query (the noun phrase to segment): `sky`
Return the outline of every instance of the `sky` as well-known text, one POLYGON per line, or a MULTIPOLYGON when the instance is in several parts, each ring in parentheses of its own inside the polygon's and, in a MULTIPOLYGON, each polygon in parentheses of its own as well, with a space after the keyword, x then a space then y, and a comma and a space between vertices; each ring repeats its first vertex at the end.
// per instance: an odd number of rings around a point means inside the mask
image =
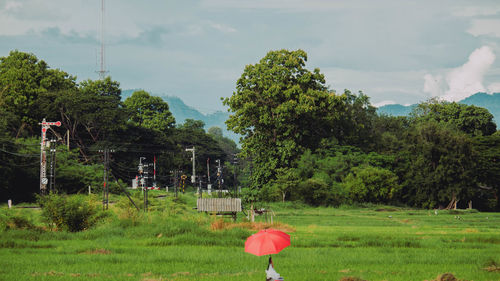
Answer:
POLYGON ((163 0, 132 1, 128 0, 105 0, 104 24, 100 25, 101 0, 0 0, 0 57, 8 56, 11 50, 30 52, 47 62, 51 68, 57 68, 77 77, 77 81, 100 78, 96 72, 100 66, 100 29, 104 27, 105 67, 112 79, 121 83, 122 89, 143 89, 155 95, 179 96, 186 104, 206 113, 225 109, 220 98, 231 96, 246 64, 257 64, 269 51, 283 49, 293 50, 302 49, 308 53, 307 69, 319 68, 330 88, 341 94, 346 88, 354 92, 363 91, 375 106, 395 103, 408 105, 424 101, 436 96, 447 101, 458 101, 477 92, 500 93, 500 1, 496 0, 423 0, 419 1, 379 0, 163 0))

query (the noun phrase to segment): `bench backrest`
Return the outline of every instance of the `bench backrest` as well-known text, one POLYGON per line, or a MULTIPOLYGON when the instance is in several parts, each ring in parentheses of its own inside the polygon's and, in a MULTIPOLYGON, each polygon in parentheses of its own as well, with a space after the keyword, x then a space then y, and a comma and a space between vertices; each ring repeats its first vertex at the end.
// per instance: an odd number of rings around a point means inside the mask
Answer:
POLYGON ((210 212, 242 212, 241 205, 241 198, 202 198, 197 200, 197 210, 201 212, 201 211, 210 212))

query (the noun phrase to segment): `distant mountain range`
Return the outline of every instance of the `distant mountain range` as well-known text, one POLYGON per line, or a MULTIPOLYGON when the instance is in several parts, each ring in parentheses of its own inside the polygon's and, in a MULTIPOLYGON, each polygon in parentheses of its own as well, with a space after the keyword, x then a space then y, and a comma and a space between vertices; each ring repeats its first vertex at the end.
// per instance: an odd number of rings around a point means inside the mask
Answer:
MULTIPOLYGON (((180 98, 173 96, 160 96, 163 100, 169 104, 169 107, 176 120, 176 124, 182 124, 187 119, 202 120, 205 124, 205 129, 215 126, 220 127, 223 131, 223 135, 239 143, 240 136, 226 129, 225 121, 229 118, 229 112, 218 111, 210 114, 204 114, 196 109, 185 104, 180 98)), ((500 123, 500 93, 489 94, 483 93, 477 93, 459 102, 464 104, 477 106, 487 108, 493 115, 496 123, 500 123)), ((396 104, 381 106, 376 110, 380 114, 385 114, 395 116, 408 116, 416 105, 416 104, 407 106, 396 104)), ((127 97, 131 96, 133 92, 139 89, 130 89, 122 91, 122 99, 126 99, 127 97)), ((500 124, 496 125, 500 128, 500 124)))
MULTIPOLYGON (((465 99, 458 102, 459 103, 481 107, 488 109, 490 113, 494 116, 494 120, 500 128, 500 93, 487 94, 485 93, 477 93, 465 99)), ((407 106, 396 104, 392 104, 390 105, 386 105, 378 108, 377 111, 380 114, 385 114, 395 116, 408 116, 411 112, 417 105, 415 104, 407 106)))
MULTIPOLYGON (((229 112, 218 111, 210 114, 204 114, 194 108, 187 105, 179 98, 174 96, 160 96, 164 101, 168 103, 169 108, 176 120, 176 124, 180 124, 184 123, 186 119, 200 120, 204 122, 206 131, 213 126, 220 127, 223 131, 224 136, 233 140, 237 143, 239 142, 239 135, 227 130, 225 122, 229 117, 229 112)), ((124 100, 128 97, 132 95, 132 93, 141 89, 130 89, 122 91, 122 99, 124 100)), ((160 95, 153 94, 152 95, 158 96, 160 95)))

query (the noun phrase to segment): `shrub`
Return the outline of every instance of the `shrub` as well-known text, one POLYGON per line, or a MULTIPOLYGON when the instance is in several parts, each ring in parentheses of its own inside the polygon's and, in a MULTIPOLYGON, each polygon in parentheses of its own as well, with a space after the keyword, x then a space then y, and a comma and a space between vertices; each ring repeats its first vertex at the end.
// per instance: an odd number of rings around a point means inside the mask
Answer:
POLYGON ((0 230, 19 229, 36 229, 38 228, 34 225, 30 219, 11 210, 1 210, 0 213, 0 230))
POLYGON ((99 210, 99 208, 96 204, 92 202, 91 197, 81 195, 69 196, 53 194, 39 197, 39 202, 42 208, 42 217, 51 229, 55 228, 59 230, 64 230, 72 232, 78 232, 89 228, 96 224, 99 220, 103 218, 105 214, 99 210))
POLYGON ((394 194, 400 189, 397 176, 389 170, 377 167, 368 166, 359 167, 353 168, 351 173, 344 179, 344 184, 349 194, 350 199, 355 202, 368 202, 377 203, 381 202, 386 203, 392 199, 394 194))
POLYGON ((320 205, 331 206, 339 206, 345 199, 345 192, 342 185, 335 183, 329 185, 320 179, 312 178, 298 184, 298 191, 299 195, 305 203, 316 206, 320 205))

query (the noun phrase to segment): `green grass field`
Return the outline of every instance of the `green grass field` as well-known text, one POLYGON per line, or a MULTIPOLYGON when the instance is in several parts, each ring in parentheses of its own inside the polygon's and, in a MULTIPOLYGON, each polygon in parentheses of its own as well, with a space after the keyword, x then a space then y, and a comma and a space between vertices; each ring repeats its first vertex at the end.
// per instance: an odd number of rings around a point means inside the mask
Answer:
MULTIPOLYGON (((286 280, 339 280, 344 277, 355 277, 365 280, 432 280, 441 274, 449 272, 461 280, 500 280, 500 214, 469 211, 440 211, 437 215, 432 211, 380 206, 361 208, 312 208, 297 204, 288 203, 270 205, 276 215, 273 219, 291 230, 292 245, 273 257, 276 269, 286 280)), ((194 200, 189 196, 184 200, 188 205, 173 204, 171 199, 157 204, 156 211, 139 215, 131 214, 112 206, 107 220, 92 229, 76 233, 35 229, 11 229, 1 232, 0 243, 0 280, 177 280, 265 280, 264 270, 267 264, 267 257, 258 257, 244 252, 244 239, 256 231, 241 227, 236 227, 228 222, 223 230, 213 230, 211 226, 217 218, 193 212, 194 200)), ((42 225, 39 216, 39 210, 25 209, 8 210, 4 207, 2 213, 11 212, 28 217, 36 224, 42 225)))

